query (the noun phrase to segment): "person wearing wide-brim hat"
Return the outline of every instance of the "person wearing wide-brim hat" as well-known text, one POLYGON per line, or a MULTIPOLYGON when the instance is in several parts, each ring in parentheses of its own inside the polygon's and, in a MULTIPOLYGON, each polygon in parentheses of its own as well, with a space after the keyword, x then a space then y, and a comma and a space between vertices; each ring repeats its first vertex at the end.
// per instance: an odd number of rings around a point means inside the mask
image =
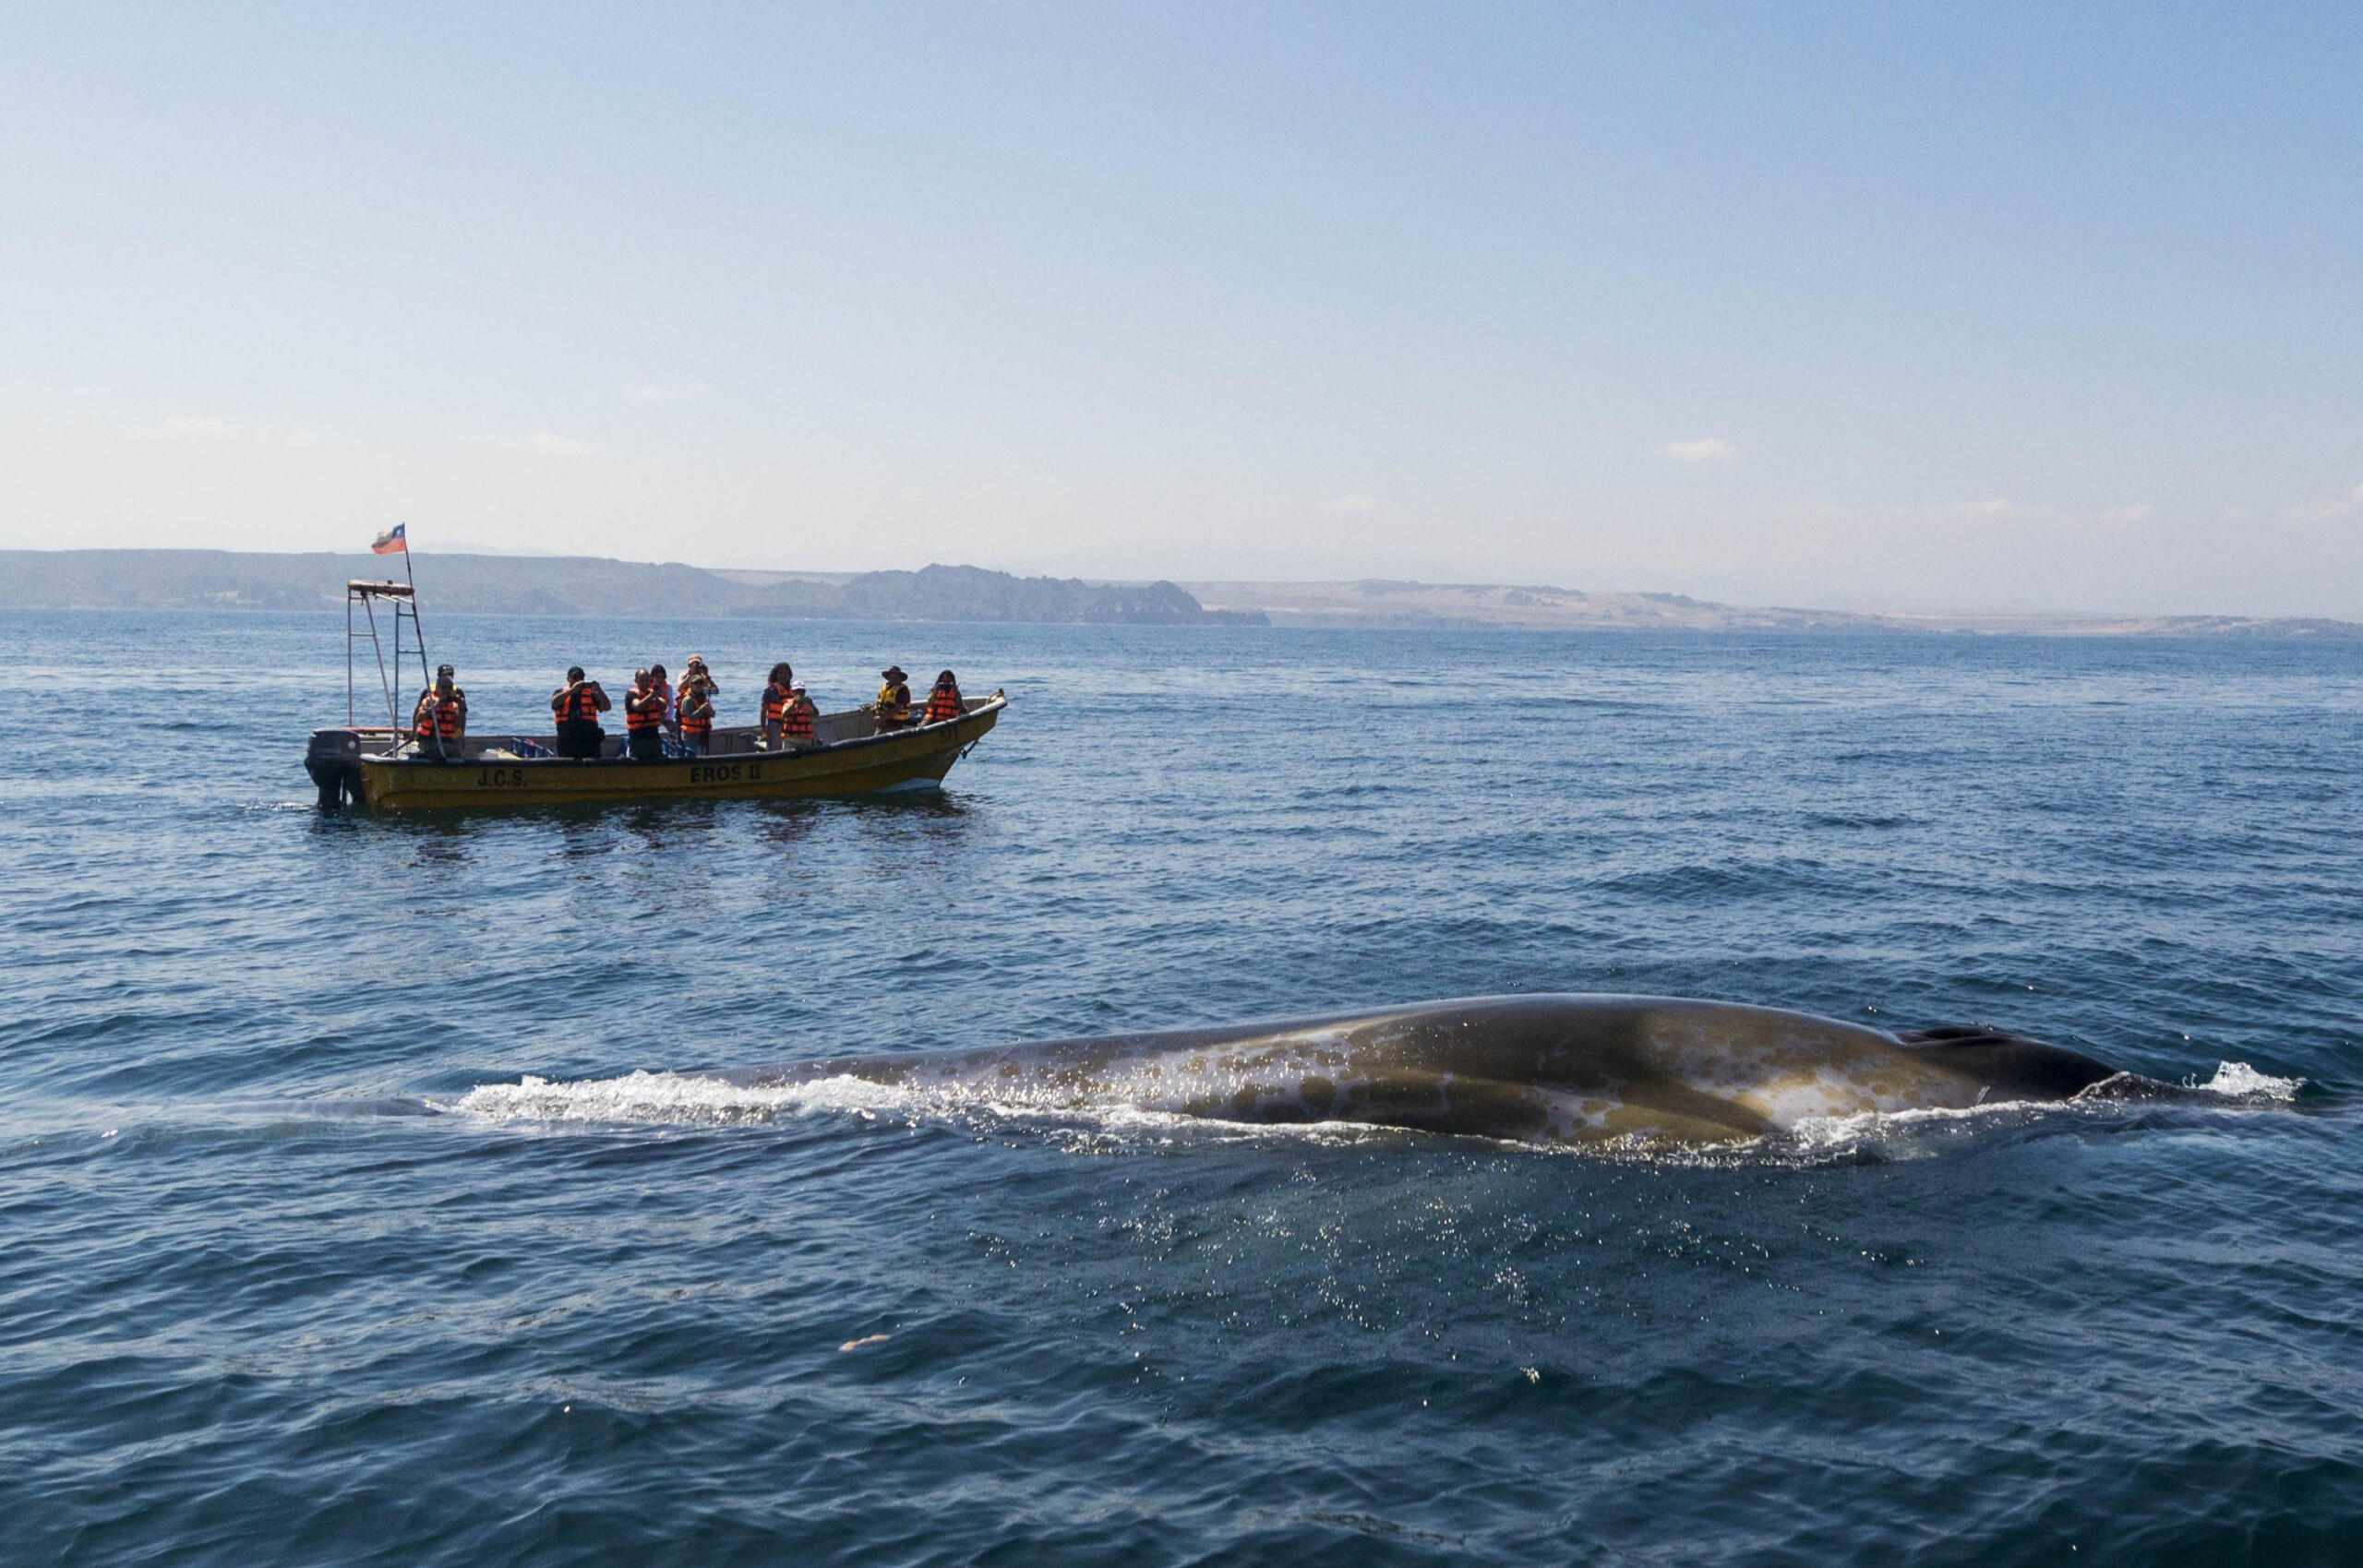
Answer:
POLYGON ((873 707, 877 732, 882 733, 907 728, 911 721, 911 698, 906 673, 899 665, 891 665, 881 672, 884 681, 873 707))
POLYGON ((691 654, 685 666, 676 696, 676 716, 679 712, 680 706, 688 702, 693 690, 701 690, 709 700, 719 694, 720 688, 702 656, 691 654))

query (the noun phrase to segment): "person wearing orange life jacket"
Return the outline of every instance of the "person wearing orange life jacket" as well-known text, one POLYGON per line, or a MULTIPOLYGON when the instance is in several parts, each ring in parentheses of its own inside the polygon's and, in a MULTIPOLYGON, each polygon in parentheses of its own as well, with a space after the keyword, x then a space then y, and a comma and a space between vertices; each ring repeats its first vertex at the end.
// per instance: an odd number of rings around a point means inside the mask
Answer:
POLYGON ((767 683, 762 695, 760 716, 764 743, 768 748, 777 748, 781 743, 783 714, 789 702, 794 681, 792 668, 786 661, 774 663, 770 671, 767 683))
POLYGON ((419 754, 447 760, 462 760, 467 708, 465 693, 456 686, 453 665, 440 664, 434 686, 423 692, 414 707, 412 727, 419 754))
POLYGON ((668 694, 656 687, 651 669, 642 669, 635 672, 634 683, 625 699, 628 737, 628 755, 634 761, 654 761, 663 760, 663 736, 668 694))
POLYGON ((896 664, 881 672, 884 682, 872 707, 877 733, 886 733, 909 727, 911 721, 911 700, 906 674, 896 664))
POLYGON ((664 728, 678 734, 678 724, 676 712, 676 694, 666 667, 659 664, 651 666, 649 671, 654 687, 663 699, 662 720, 664 728))
POLYGON ((816 733, 817 709, 808 695, 803 682, 791 681, 787 701, 782 712, 779 738, 774 744, 788 751, 798 751, 811 748, 819 744, 816 733))
POLYGON ((566 685, 551 695, 550 705, 556 720, 556 748, 560 758, 582 760, 598 759, 604 738, 597 715, 612 709, 612 702, 598 682, 587 679, 582 666, 569 667, 566 685))
POLYGON ((948 669, 940 672, 927 702, 920 723, 930 724, 953 721, 965 716, 966 711, 954 672, 948 669))
POLYGON ((709 699, 719 695, 719 686, 702 656, 691 655, 687 664, 676 698, 676 709, 677 714, 693 688, 701 688, 709 699))
POLYGON ((695 681, 686 672, 676 708, 679 741, 683 748, 692 757, 703 755, 710 742, 714 711, 707 684, 695 681))

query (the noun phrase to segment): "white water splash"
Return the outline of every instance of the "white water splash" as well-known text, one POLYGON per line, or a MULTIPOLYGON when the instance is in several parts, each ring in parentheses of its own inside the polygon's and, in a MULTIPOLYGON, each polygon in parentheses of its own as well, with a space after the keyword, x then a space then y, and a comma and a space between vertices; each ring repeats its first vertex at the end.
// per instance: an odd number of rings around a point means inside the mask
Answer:
MULTIPOLYGON (((1887 1134, 1936 1130, 1945 1125, 1984 1120, 2003 1113, 2041 1113, 2071 1107, 2103 1110, 2124 1102, 2105 1095, 2088 1100, 2081 1096, 2061 1103, 1991 1101, 1962 1108, 1924 1108, 1800 1119, 1789 1134, 1799 1152, 1823 1155, 1873 1142, 1884 1142, 1887 1134)), ((2244 1062, 2220 1061, 2213 1078, 2201 1084, 2194 1074, 2182 1082, 2184 1090, 2218 1095, 2230 1100, 2276 1103, 2292 1101, 2306 1081, 2301 1078, 2283 1078, 2263 1072, 2244 1062)))
POLYGON ((637 1071, 622 1077, 558 1083, 528 1074, 517 1083, 482 1084, 441 1107, 446 1110, 505 1121, 525 1120, 714 1125, 771 1120, 782 1116, 846 1111, 867 1117, 906 1107, 909 1098, 897 1088, 847 1076, 777 1085, 744 1085, 715 1078, 637 1071))
POLYGON ((2276 1101, 2288 1101, 2294 1098, 2306 1081, 2302 1078, 2282 1078, 2263 1072, 2244 1062, 2219 1061, 2214 1077, 2202 1084, 2188 1079, 2184 1086, 2233 1098, 2276 1101))
MULTIPOLYGON (((1070 1126, 1088 1138, 1348 1140, 1400 1135, 1391 1130, 1348 1122, 1267 1123, 1234 1122, 1136 1103, 1031 1103, 957 1085, 910 1089, 848 1075, 786 1083, 746 1084, 714 1077, 642 1070, 618 1077, 560 1083, 528 1074, 518 1083, 482 1084, 436 1108, 493 1121, 711 1126, 767 1122, 795 1115, 848 1115, 870 1120, 883 1113, 1001 1124, 1050 1122, 1070 1126)), ((2016 1102, 1992 1102, 1961 1108, 1916 1108, 1798 1118, 1783 1135, 1733 1141, 1723 1152, 1789 1153, 1822 1158, 1866 1144, 1892 1145, 1889 1153, 1934 1153, 1925 1135, 2003 1114, 2059 1108, 2016 1102)), ((2275 1103, 2293 1100, 2305 1080, 2273 1076, 2242 1062, 2224 1061, 2207 1083, 2187 1078, 2182 1088, 2235 1101, 2275 1103)), ((1666 1147, 1645 1140, 1635 1147, 1663 1155, 1666 1147)), ((1586 1143, 1582 1153, 1612 1153, 1601 1143, 1586 1143)))
POLYGON ((847 1075, 781 1084, 748 1085, 711 1077, 641 1070, 616 1078, 558 1082, 527 1074, 519 1083, 482 1084, 455 1098, 433 1102, 439 1110, 499 1122, 590 1123, 665 1126, 719 1126, 764 1123, 797 1115, 932 1117, 955 1124, 990 1126, 1033 1125, 1062 1130, 1084 1140, 1209 1141, 1296 1139, 1325 1141, 1402 1135, 1394 1130, 1348 1122, 1265 1123, 1234 1122, 1126 1103, 1043 1105, 978 1094, 966 1086, 907 1089, 847 1075))
MULTIPOLYGON (((1800 1153, 1820 1156, 1917 1130, 1934 1130, 1948 1125, 1994 1120, 2008 1113, 2050 1108, 2033 1102, 1991 1101, 1966 1107, 1923 1107, 1888 1111, 1873 1110, 1845 1115, 1801 1118, 1786 1133, 1788 1145, 1800 1153)), ((1781 1135, 1776 1133, 1759 1142, 1759 1147, 1779 1147, 1781 1135)))

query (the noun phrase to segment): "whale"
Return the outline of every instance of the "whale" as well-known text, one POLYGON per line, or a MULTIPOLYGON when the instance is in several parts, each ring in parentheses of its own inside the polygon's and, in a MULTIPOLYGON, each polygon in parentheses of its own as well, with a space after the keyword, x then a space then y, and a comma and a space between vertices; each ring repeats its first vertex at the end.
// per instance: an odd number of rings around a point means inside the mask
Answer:
POLYGON ((1343 1123, 1546 1144, 1718 1144, 1793 1134, 1812 1119, 2107 1097, 2168 1097, 2179 1091, 2066 1048, 1985 1027, 1950 1026, 1900 1033, 1773 1007, 1675 998, 1589 994, 1524 994, 1449 1000, 1303 1019, 963 1049, 870 1054, 716 1073, 731 1083, 764 1089, 851 1079, 928 1101, 1058 1117, 1129 1110, 1246 1124, 1343 1123))

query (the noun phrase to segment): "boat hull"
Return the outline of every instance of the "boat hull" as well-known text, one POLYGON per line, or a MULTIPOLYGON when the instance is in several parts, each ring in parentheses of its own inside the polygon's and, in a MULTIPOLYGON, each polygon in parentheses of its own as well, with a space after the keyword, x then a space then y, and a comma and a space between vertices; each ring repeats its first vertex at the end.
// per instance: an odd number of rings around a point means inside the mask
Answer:
POLYGON ((359 804, 375 810, 468 809, 507 806, 694 799, 845 797, 937 785, 965 751, 992 729, 1006 701, 997 696, 956 721, 843 741, 805 752, 738 751, 695 760, 652 761, 472 758, 456 763, 412 758, 359 757, 343 764, 359 804))

